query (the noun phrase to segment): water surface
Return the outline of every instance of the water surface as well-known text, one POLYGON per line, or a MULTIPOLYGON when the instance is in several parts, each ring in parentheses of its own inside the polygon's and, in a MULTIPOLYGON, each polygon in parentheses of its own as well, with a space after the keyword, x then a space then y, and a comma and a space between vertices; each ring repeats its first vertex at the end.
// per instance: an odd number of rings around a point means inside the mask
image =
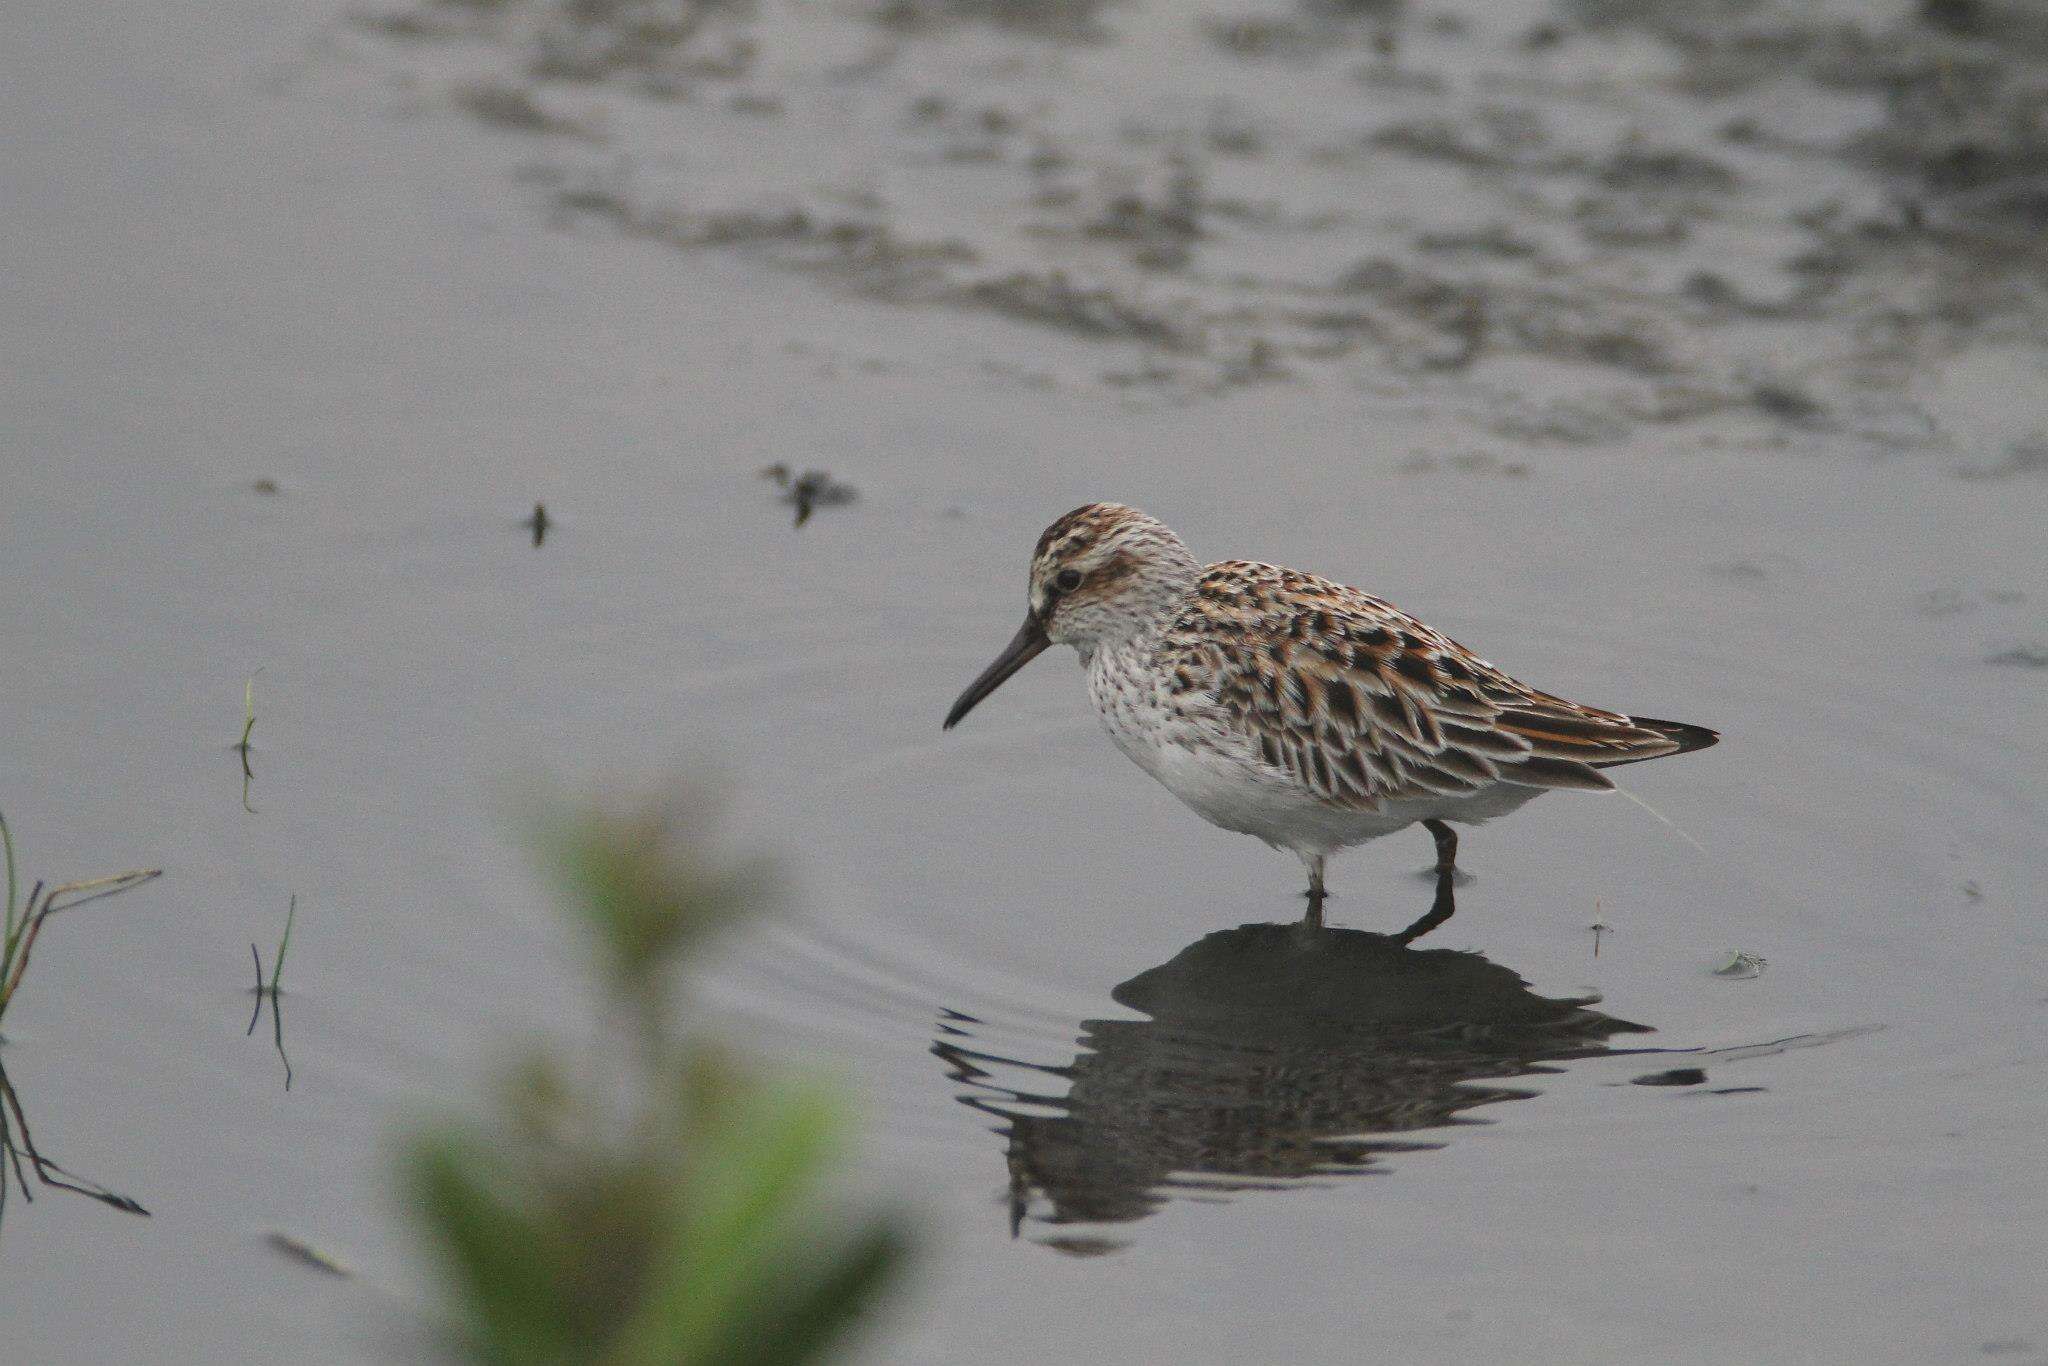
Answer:
POLYGON ((4 95, 11 234, 0 543, 0 796, 34 876, 163 864, 162 881, 54 927, 9 1018, 7 1070, 46 1154, 149 1207, 148 1221, 57 1191, 5 1212, 7 1350, 33 1362, 406 1358, 428 1297, 387 1177, 401 1118, 466 1098, 506 1037, 596 1039, 574 954, 522 849, 517 814, 534 789, 723 775, 737 839, 785 858, 785 913, 720 953, 699 998, 749 1048, 848 1079, 868 1131, 856 1184, 920 1211, 929 1254, 861 1350, 868 1361, 1951 1361, 2048 1357, 2040 1258, 2048 1055, 2043 618, 2040 281, 2024 252, 1986 289, 1966 242, 1885 236, 1903 186, 1937 230, 1958 205, 1900 166, 1882 92, 1793 63, 1730 76, 1685 35, 1537 5, 1410 14, 1390 68, 1368 23, 1220 43, 1211 19, 1132 0, 1049 35, 953 17, 925 31, 762 7, 753 63, 663 93, 632 72, 536 83, 518 33, 405 42, 323 6, 31 6, 17 16, 4 95), (1103 496, 1147 507, 1207 558, 1270 558, 1379 591, 1543 688, 1724 730, 1718 749, 1627 771, 1627 786, 1690 839, 1623 799, 1557 795, 1465 838, 1458 916, 1405 956, 1381 942, 1428 905, 1420 831, 1338 859, 1327 935, 1302 937, 1295 862, 1196 821, 1096 734, 1071 663, 1050 654, 943 737, 945 706, 1012 630, 1031 540, 1059 512, 1103 496), (293 1089, 263 1029, 246 1038, 250 941, 269 951, 298 894, 285 1006, 293 1089), (590 134, 504 128, 458 94, 483 76, 519 86, 590 134), (860 491, 800 529, 758 468, 827 468, 860 491), (345 1280, 276 1253, 277 1232, 344 1262, 345 1280), (253 783, 231 748, 256 669, 253 783), (733 217, 795 209, 810 226, 763 233, 733 217), (1735 951, 1768 960, 1759 976, 1715 975, 1735 951), (1197 162, 1204 188, 1173 190, 1173 156, 1197 162), (542 546, 519 523, 540 500, 554 522, 542 546))

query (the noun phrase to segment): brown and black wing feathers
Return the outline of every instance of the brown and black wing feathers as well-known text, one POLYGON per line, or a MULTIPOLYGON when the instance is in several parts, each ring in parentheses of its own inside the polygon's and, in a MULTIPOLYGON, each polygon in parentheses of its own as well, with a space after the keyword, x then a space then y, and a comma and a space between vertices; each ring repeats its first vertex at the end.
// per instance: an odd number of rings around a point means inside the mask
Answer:
POLYGON ((1198 583, 1195 602, 1168 633, 1176 673, 1205 688, 1225 721, 1249 737, 1262 762, 1334 805, 1371 809, 1390 799, 1467 796, 1500 782, 1543 788, 1610 789, 1600 769, 1705 747, 1719 739, 1710 729, 1586 708, 1528 687, 1382 600, 1313 575, 1246 561, 1211 565, 1198 583))

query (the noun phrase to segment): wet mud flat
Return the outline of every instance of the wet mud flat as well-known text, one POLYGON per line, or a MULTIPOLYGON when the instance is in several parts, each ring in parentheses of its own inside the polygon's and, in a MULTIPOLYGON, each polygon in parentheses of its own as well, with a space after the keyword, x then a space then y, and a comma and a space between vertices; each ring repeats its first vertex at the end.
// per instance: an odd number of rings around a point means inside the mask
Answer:
POLYGON ((0 511, 0 697, 0 802, 41 869, 166 868, 105 918, 59 927, 7 1021, 6 1083, 42 1154, 151 1218, 54 1190, 4 1210, 0 1355, 42 1362, 417 1359, 428 1289, 389 1188, 393 1118, 466 1093, 506 1037, 597 1038, 512 811, 531 787, 718 770, 791 881, 783 919, 726 946, 703 988, 739 1047, 844 1080, 868 1121, 856 1186, 905 1194, 925 1214, 923 1266, 858 1349, 873 1362, 1286 1359, 1907 1362, 2048 1359, 2043 1285, 2048 714, 2043 204, 2048 33, 2030 6, 2000 3, 854 3, 360 3, 32 17, 8 167, 24 216, 4 389, 13 424, 0 511), (1561 794, 1467 836, 1458 916, 1406 955, 1384 940, 1431 904, 1419 831, 1335 861, 1329 931, 1303 934, 1292 861, 1201 825, 1107 748, 1069 670, 1043 662, 943 740, 943 708, 1010 629, 1030 538, 1068 506, 1104 496, 1147 506, 1208 558, 1271 558, 1380 591, 1541 687, 1721 728, 1721 747, 1629 778, 1649 806, 1561 794))
MULTIPOLYGON (((1575 3, 1474 6, 1378 3, 1198 8, 1133 4, 878 4, 825 11, 709 0, 688 6, 507 0, 366 12, 364 27, 393 37, 409 91, 535 139, 524 190, 542 212, 687 249, 735 249, 875 299, 992 312, 1100 343, 1022 382, 1111 384, 1162 401, 1283 380, 1419 389, 1486 436, 1567 444, 1621 441, 1642 428, 1701 421, 1762 441, 1783 427, 1821 429, 1884 448, 1940 448, 1949 437, 1929 382, 1986 353, 2041 343, 2047 51, 2039 17, 2024 5, 1575 3)), ((1987 471, 2033 430, 1997 432, 1987 471)))

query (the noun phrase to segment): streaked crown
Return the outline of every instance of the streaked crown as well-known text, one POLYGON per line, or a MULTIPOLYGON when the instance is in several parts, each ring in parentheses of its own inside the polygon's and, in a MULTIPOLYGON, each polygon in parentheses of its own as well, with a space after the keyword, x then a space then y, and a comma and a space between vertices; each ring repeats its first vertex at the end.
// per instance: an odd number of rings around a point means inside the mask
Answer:
POLYGON ((1107 640, 1128 638, 1174 611, 1191 590, 1201 567, 1178 536, 1161 522, 1134 508, 1114 503, 1093 503, 1073 510, 1050 525, 1038 540, 1031 566, 1027 604, 1052 641, 1088 649, 1107 640))

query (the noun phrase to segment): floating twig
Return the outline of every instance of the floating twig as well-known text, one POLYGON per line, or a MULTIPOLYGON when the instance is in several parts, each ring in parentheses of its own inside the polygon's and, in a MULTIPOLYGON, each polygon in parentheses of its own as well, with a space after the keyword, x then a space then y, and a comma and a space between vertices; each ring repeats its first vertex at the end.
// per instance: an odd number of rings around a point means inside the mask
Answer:
MULTIPOLYGON (((14 846, 4 815, 0 817, 0 854, 4 854, 6 899, 0 939, 0 1017, 19 988, 44 924, 54 915, 121 892, 161 875, 161 869, 141 870, 47 886, 39 880, 33 884, 26 900, 20 900, 14 846)), ((35 1198, 28 1177, 31 1170, 41 1185, 73 1191, 120 1210, 147 1216, 148 1211, 135 1201, 81 1177, 43 1156, 33 1142, 22 1105, 4 1069, 0 1064, 0 1214, 4 1214, 10 1172, 25 1202, 35 1198)))
POLYGON ((350 1278, 353 1272, 337 1259, 308 1243, 281 1231, 272 1231, 266 1235, 265 1242, 272 1250, 309 1268, 339 1278, 350 1278))
POLYGON ((0 1063, 0 1214, 4 1216, 9 1168, 25 1202, 33 1203, 35 1193, 27 1178, 31 1170, 41 1185, 80 1194, 123 1212, 149 1217, 149 1211, 136 1200, 82 1177, 44 1156, 36 1147, 19 1098, 4 1068, 0 1063))

